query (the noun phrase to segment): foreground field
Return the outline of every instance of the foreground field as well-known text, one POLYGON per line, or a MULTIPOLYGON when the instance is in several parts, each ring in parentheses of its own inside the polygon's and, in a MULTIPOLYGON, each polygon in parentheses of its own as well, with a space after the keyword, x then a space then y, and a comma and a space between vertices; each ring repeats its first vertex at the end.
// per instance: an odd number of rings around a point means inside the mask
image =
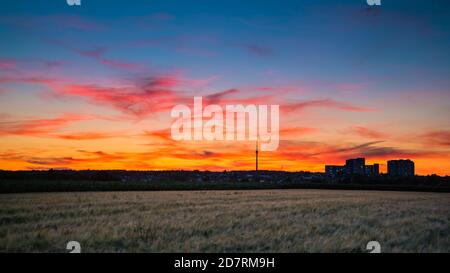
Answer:
POLYGON ((310 190, 256 190, 250 191, 107 192, 6 194, 0 195, 0 252, 68 252, 65 248, 68 241, 79 241, 83 252, 366 252, 366 243, 373 240, 380 241, 382 252, 450 252, 449 224, 450 220, 450 193, 441 193, 310 190))

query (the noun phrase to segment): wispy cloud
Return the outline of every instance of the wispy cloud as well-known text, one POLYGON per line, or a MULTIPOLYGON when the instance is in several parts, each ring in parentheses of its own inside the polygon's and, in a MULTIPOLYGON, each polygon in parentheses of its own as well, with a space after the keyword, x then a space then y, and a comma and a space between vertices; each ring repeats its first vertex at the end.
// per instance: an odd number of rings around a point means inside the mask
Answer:
POLYGON ((450 130, 434 130, 436 131, 430 131, 420 136, 427 145, 437 146, 450 147, 450 130))
POLYGON ((292 136, 298 137, 306 134, 315 133, 321 131, 317 128, 305 127, 284 127, 286 128, 281 128, 279 132, 281 138, 292 136))
POLYGON ((104 65, 111 68, 133 72, 138 72, 144 70, 145 66, 144 64, 136 62, 132 62, 120 60, 106 56, 109 50, 109 46, 95 46, 82 48, 73 45, 66 42, 55 40, 50 40, 49 43, 64 48, 81 56, 92 59, 100 64, 104 65))
POLYGON ((309 107, 318 107, 333 108, 347 111, 356 112, 371 112, 375 110, 373 109, 359 106, 349 103, 341 101, 337 101, 333 99, 317 99, 315 100, 308 100, 286 104, 281 106, 281 110, 285 112, 289 112, 302 110, 309 107))
POLYGON ((87 31, 97 31, 104 30, 105 26, 98 22, 93 21, 81 16, 65 14, 57 14, 53 15, 18 15, 0 16, 0 22, 20 27, 27 28, 31 28, 35 29, 38 28, 43 29, 66 28, 70 28, 87 31))
POLYGON ((124 137, 124 135, 122 134, 116 133, 96 132, 77 132, 79 133, 63 134, 55 134, 54 137, 67 140, 94 140, 110 138, 119 137, 124 137))
POLYGON ((270 56, 274 54, 274 50, 270 47, 265 45, 253 44, 244 44, 239 46, 244 49, 248 52, 252 54, 257 56, 264 57, 270 56))
POLYGON ((347 132, 351 134, 355 134, 359 136, 367 138, 380 139, 385 138, 387 135, 384 133, 380 132, 376 130, 361 126, 353 126, 349 128, 348 127, 347 132))
POLYGON ((0 135, 12 135, 35 136, 48 136, 48 134, 53 132, 57 129, 74 122, 80 121, 92 118, 91 116, 84 115, 70 114, 66 114, 60 116, 56 118, 42 119, 33 119, 17 121, 4 121, 0 122, 0 135))
POLYGON ((142 117, 171 109, 178 101, 177 93, 166 86, 168 77, 164 77, 161 81, 157 79, 150 81, 142 88, 134 86, 126 87, 105 87, 94 85, 80 85, 78 84, 64 85, 60 87, 55 87, 54 92, 60 96, 70 96, 84 98, 92 103, 111 106, 124 113, 138 117, 142 117))

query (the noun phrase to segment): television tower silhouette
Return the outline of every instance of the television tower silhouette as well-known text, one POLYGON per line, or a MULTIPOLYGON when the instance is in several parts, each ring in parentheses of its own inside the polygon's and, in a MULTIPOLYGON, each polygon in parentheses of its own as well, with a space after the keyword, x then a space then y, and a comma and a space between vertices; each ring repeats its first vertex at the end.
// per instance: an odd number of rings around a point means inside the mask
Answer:
POLYGON ((255 168, 256 166, 256 181, 260 182, 259 181, 258 165, 258 163, 259 149, 258 144, 259 146, 259 135, 256 142, 255 156, 256 156, 255 168))

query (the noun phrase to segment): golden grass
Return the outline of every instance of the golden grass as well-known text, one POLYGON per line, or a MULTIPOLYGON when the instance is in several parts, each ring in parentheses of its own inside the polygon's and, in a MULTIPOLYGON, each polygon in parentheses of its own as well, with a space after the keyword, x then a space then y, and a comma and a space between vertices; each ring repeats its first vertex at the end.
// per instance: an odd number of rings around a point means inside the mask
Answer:
POLYGON ((108 192, 7 194, 0 195, 0 252, 68 252, 65 248, 67 241, 80 241, 83 252, 367 252, 366 245, 371 239, 381 242, 381 252, 450 252, 449 230, 450 208, 450 194, 444 193, 381 192, 371 191, 295 190, 256 190, 252 191, 184 191, 162 192, 108 192))

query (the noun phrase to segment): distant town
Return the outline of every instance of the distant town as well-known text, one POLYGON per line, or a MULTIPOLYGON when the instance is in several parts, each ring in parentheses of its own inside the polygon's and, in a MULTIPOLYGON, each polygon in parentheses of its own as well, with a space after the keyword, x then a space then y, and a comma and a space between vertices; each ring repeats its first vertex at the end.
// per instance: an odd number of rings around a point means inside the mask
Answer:
POLYGON ((387 161, 387 173, 380 173, 379 164, 365 165, 365 158, 346 159, 345 165, 325 165, 325 172, 310 172, 304 171, 294 172, 259 170, 257 160, 255 170, 243 171, 185 171, 181 170, 163 171, 102 170, 60 170, 0 171, 0 193, 13 192, 66 191, 155 190, 195 190, 218 189, 222 190, 239 189, 272 189, 281 188, 285 189, 302 188, 329 189, 342 189, 431 191, 450 192, 450 177, 433 175, 421 176, 415 174, 414 161, 406 159, 392 160, 387 161))
MULTIPOLYGON (((334 177, 353 176, 357 175, 362 176, 379 176, 379 164, 367 165, 365 163, 365 158, 357 158, 355 159, 347 159, 345 166, 331 165, 325 165, 325 172, 327 176, 334 177)), ((413 177, 415 174, 415 169, 414 162, 408 159, 404 160, 400 159, 398 160, 389 160, 387 163, 387 175, 394 177, 413 177)))

